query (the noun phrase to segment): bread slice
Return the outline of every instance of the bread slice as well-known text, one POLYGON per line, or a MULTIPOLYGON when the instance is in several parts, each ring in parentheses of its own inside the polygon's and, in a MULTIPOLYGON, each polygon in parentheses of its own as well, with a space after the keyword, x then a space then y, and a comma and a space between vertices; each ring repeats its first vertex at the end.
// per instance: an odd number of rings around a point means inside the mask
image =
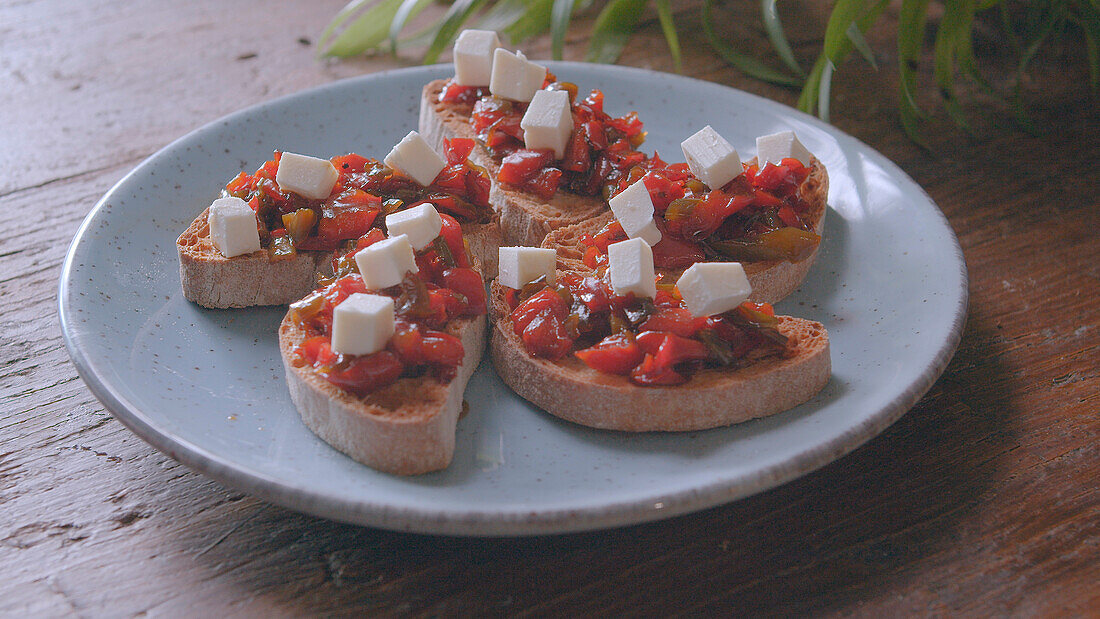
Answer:
MULTIPOLYGON (((468 158, 474 163, 487 169, 492 180, 489 201, 500 217, 500 224, 504 245, 538 246, 546 235, 553 230, 587 220, 608 210, 607 203, 600 197, 582 196, 559 190, 548 202, 529 194, 504 187, 496 179, 501 167, 482 144, 478 143, 468 158)), ((419 124, 419 132, 433 148, 442 149, 444 140, 458 137, 475 139, 476 135, 470 123, 473 106, 469 104, 447 103, 439 101, 439 95, 447 80, 441 78, 426 85, 422 93, 419 124)))
POLYGON ((306 426, 327 443, 359 462, 381 471, 398 475, 417 475, 446 468, 453 458, 456 426, 463 404, 463 392, 479 362, 485 346, 486 316, 454 320, 445 330, 461 339, 465 354, 454 378, 444 384, 431 377, 399 379, 396 383, 362 398, 336 387, 301 362, 294 352, 307 334, 288 314, 279 327, 279 343, 291 397, 306 426))
POLYGON ((528 354, 521 340, 512 329, 502 288, 494 281, 491 302, 495 322, 491 336, 491 354, 495 369, 505 383, 522 397, 551 414, 575 423, 595 428, 625 431, 694 431, 729 425, 782 412, 806 401, 823 388, 830 378, 831 366, 828 335, 822 324, 797 318, 779 317, 779 331, 790 338, 787 356, 761 358, 744 367, 730 370, 708 369, 698 372, 685 384, 672 387, 639 387, 622 376, 606 374, 590 368, 571 355, 557 361, 536 358, 528 354))
MULTIPOLYGON (((783 261, 742 262, 753 291, 748 300, 756 302, 776 303, 790 294, 801 285, 817 256, 820 245, 805 259, 797 262, 783 261)), ((547 235, 540 246, 557 250, 560 268, 574 270, 579 268, 584 269, 583 258, 585 247, 581 242, 582 236, 595 234, 615 218, 609 211, 586 221, 557 229, 547 235)), ((827 210, 828 176, 825 167, 815 159, 811 163, 811 172, 799 189, 799 196, 809 207, 805 214, 817 235, 823 235, 825 216, 827 210)), ((661 270, 674 278, 678 278, 683 270, 661 270)))
POLYGON ((181 282, 185 298, 207 308, 236 308, 269 305, 285 305, 300 299, 315 288, 317 273, 331 274, 332 251, 300 251, 295 259, 270 262, 266 249, 227 259, 215 246, 209 235, 208 217, 209 209, 205 209, 176 240, 179 258, 181 282))
MULTIPOLYGON (((221 309, 268 305, 287 305, 305 296, 315 288, 317 274, 330 275, 334 251, 300 251, 295 259, 271 262, 265 250, 230 258, 223 257, 209 237, 208 209, 202 212, 179 237, 176 242, 180 263, 181 284, 186 298, 204 307, 221 309)), ((496 221, 485 223, 473 223, 461 225, 472 257, 481 262, 483 275, 488 278, 496 277, 498 254, 501 238, 500 228, 496 221)))

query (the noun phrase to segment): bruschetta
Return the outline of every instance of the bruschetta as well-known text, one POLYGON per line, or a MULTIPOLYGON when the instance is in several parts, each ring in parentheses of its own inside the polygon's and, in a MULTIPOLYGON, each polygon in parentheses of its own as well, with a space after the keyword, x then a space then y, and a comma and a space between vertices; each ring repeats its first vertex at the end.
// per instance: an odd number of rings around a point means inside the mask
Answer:
POLYGON ((445 158, 432 150, 414 132, 394 148, 384 162, 354 154, 343 155, 327 160, 279 151, 252 174, 242 172, 227 184, 220 197, 198 216, 177 239, 181 281, 186 298, 204 307, 223 308, 289 304, 315 288, 317 274, 331 274, 331 264, 342 248, 382 224, 386 215, 428 202, 461 222, 472 254, 482 260, 487 276, 493 276, 500 231, 497 218, 488 205, 490 182, 487 172, 466 159, 474 145, 472 140, 455 140, 442 143, 445 158))
POLYGON ((604 95, 599 89, 582 96, 575 84, 559 80, 544 67, 526 59, 521 52, 512 53, 501 48, 494 32, 465 30, 455 46, 455 77, 427 83, 422 92, 419 131, 435 147, 456 136, 478 141, 470 160, 487 169, 493 180, 489 201, 499 214, 504 244, 537 246, 551 230, 588 220, 607 211, 608 190, 646 155, 637 150, 645 138, 644 126, 634 111, 615 117, 604 111, 604 95), (469 41, 480 42, 472 48, 469 41))
MULTIPOLYGON (((696 262, 736 261, 742 264, 752 286, 751 301, 776 303, 799 287, 817 257, 827 209, 828 175, 820 161, 810 155, 805 165, 795 158, 785 158, 760 170, 755 158, 743 165, 743 173, 714 191, 698 180, 683 164, 665 165, 657 159, 646 162, 649 169, 623 181, 635 183, 648 196, 653 228, 659 231, 652 245, 656 269, 674 278, 696 262)), ((583 265, 591 269, 606 263, 608 245, 631 237, 613 211, 583 222, 560 228, 547 235, 541 246, 556 249, 563 264, 583 265)))
POLYGON ((463 406, 462 394, 485 348, 486 294, 481 274, 467 253, 458 222, 443 212, 436 217, 422 217, 397 235, 386 236, 380 229, 373 229, 336 261, 336 271, 313 292, 291 305, 277 333, 291 397, 305 424, 320 438, 357 461, 381 471, 399 475, 416 475, 446 468, 453 457, 456 424, 463 406))
POLYGON ((552 415, 593 428, 627 431, 686 431, 719 427, 781 412, 808 400, 827 383, 831 370, 828 333, 821 323, 776 315, 769 304, 748 302, 748 281, 737 263, 696 264, 677 279, 655 276, 649 247, 640 238, 613 244, 611 264, 594 269, 555 270, 552 256, 531 254, 549 249, 502 248, 501 276, 492 285, 490 297, 492 359, 499 376, 518 394, 552 415))

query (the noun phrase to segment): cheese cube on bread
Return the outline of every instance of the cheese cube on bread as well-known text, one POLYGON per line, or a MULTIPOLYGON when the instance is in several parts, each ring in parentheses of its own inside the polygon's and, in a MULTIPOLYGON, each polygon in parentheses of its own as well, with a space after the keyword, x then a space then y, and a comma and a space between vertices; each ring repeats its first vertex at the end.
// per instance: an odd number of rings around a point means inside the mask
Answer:
POLYGON ((683 273, 677 283, 677 287, 691 314, 698 317, 720 314, 735 308, 748 299, 752 289, 742 265, 736 262, 700 262, 693 265, 683 273))
POLYGON ((772 163, 779 166, 784 158, 796 158, 805 166, 809 166, 812 155, 809 150, 798 140, 793 131, 785 131, 756 138, 758 167, 762 169, 766 163, 772 163))
POLYGON ((546 149, 553 150, 555 159, 562 159, 574 127, 568 92, 562 91, 538 90, 534 95, 520 123, 524 133, 525 146, 529 149, 546 149))
POLYGON ((417 131, 410 131, 399 143, 394 146, 384 159, 385 164, 412 179, 422 186, 429 186, 446 165, 446 161, 432 148, 417 131))
POLYGON ((608 245, 610 283, 616 295, 624 295, 632 293, 636 296, 652 298, 656 296, 656 283, 652 250, 646 242, 638 237, 608 245))
POLYGON ((377 290, 400 284, 406 273, 417 273, 418 271, 412 246, 407 236, 400 235, 374 243, 355 254, 354 258, 367 288, 377 290))
POLYGON ((486 86, 490 83, 494 51, 502 46, 496 32, 487 30, 466 29, 460 34, 455 43, 453 51, 456 83, 465 86, 486 86))
POLYGON ((537 91, 541 89, 546 77, 546 68, 538 64, 528 61, 522 52, 511 53, 501 47, 494 51, 492 71, 489 87, 491 93, 503 98, 523 102, 530 102, 537 91))
POLYGON ((640 179, 609 200, 609 206, 629 237, 642 239, 651 246, 656 244, 661 240, 662 236, 656 225, 653 217, 654 207, 651 196, 643 181, 640 179))
POLYGON ((227 197, 214 200, 209 209, 207 220, 210 239, 221 254, 229 258, 258 251, 261 249, 255 213, 244 200, 236 197, 227 197))
POLYGON ((555 284, 557 250, 551 249, 524 247, 500 247, 498 253, 498 281, 501 285, 515 289, 519 289, 545 275, 548 284, 555 284))
POLYGON ((306 198, 316 200, 323 200, 329 196, 338 179, 338 172, 329 160, 293 153, 283 152, 280 158, 275 180, 281 190, 294 193, 306 198))
POLYGON ((691 172, 711 189, 719 189, 744 172, 739 155, 732 145, 719 134, 709 124, 702 129, 682 142, 682 150, 691 172))
POLYGON ((363 355, 377 352, 385 348, 395 329, 394 302, 390 297, 375 294, 353 293, 333 309, 332 349, 339 353, 351 355, 363 355))
POLYGON ((400 235, 407 236, 414 250, 419 251, 428 246, 440 233, 442 226, 442 220, 434 205, 429 203, 424 203, 411 208, 388 215, 385 220, 389 236, 394 237, 400 235))

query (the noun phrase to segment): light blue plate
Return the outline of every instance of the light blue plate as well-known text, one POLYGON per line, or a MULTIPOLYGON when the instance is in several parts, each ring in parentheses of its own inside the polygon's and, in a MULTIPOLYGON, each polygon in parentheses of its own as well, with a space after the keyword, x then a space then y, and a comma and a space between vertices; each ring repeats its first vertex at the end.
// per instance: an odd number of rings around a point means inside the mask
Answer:
POLYGON ((118 419, 157 449, 227 484, 296 510, 345 521, 399 530, 466 535, 510 535, 587 530, 658 519, 731 501, 786 482, 834 460, 875 436, 912 406, 942 373, 960 338, 967 308, 967 275, 960 248, 943 215, 918 185, 878 152, 825 124, 774 102, 711 83, 637 69, 574 63, 548 63, 552 71, 586 89, 603 88, 613 114, 637 109, 649 132, 647 147, 679 161, 679 141, 709 123, 747 157, 755 154, 755 136, 790 128, 827 165, 832 182, 823 248, 803 288, 778 306, 780 311, 824 322, 832 340, 833 378, 821 393, 803 406, 770 418, 706 432, 633 435, 576 427, 533 409, 502 384, 486 361, 466 390, 471 413, 459 422, 455 460, 447 471, 410 479, 374 472, 330 448, 302 425, 285 386, 274 330, 284 311, 272 308, 231 311, 204 310, 186 301, 180 289, 174 239, 239 170, 253 170, 277 148, 324 157, 352 151, 378 158, 416 125, 421 86, 450 72, 446 65, 400 70, 335 83, 240 111, 181 138, 143 162, 104 196, 85 219, 68 252, 59 288, 62 330, 73 362, 91 390, 118 419))

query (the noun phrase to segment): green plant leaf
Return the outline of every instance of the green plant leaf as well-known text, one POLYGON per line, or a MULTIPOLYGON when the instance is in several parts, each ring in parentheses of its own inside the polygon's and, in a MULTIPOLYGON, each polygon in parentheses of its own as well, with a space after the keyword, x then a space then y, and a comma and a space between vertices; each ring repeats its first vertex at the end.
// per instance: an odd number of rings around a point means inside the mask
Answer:
POLYGON ((902 0, 898 20, 897 34, 898 42, 899 87, 901 98, 900 105, 903 125, 912 138, 914 134, 916 121, 924 116, 916 102, 917 82, 917 74, 927 18, 927 7, 930 0, 902 0))
POLYGON ((518 20, 505 31, 512 43, 521 42, 531 37, 546 31, 550 27, 551 12, 553 0, 534 0, 527 3, 528 8, 522 18, 518 20))
POLYGON ((827 23, 823 46, 823 53, 838 67, 850 50, 852 41, 847 34, 850 25, 854 24, 858 16, 864 12, 864 0, 837 0, 833 8, 827 23))
POLYGON ((824 65, 819 79, 818 98, 818 117, 824 121, 829 123, 829 112, 831 89, 831 79, 835 68, 831 61, 827 61, 824 65))
POLYGON ((598 16, 594 26, 586 56, 587 62, 612 63, 617 60, 634 30, 641 13, 649 0, 610 0, 598 16))
MULTIPOLYGON (((819 55, 804 85, 797 104, 799 110, 809 113, 820 112, 822 108, 820 100, 822 82, 827 67, 826 63, 832 62, 834 68, 839 65, 824 49, 819 55)), ((889 0, 880 0, 872 5, 857 19, 855 23, 861 33, 867 31, 878 19, 888 4, 889 0)), ((842 61, 852 52, 853 42, 845 35, 840 38, 833 50, 836 58, 842 61)), ((824 110, 828 110, 827 104, 824 110)))
POLYGON ((681 51, 672 8, 670 0, 655 0, 655 5, 657 10, 658 16, 673 62, 674 67, 677 72, 682 72, 682 66, 681 51))
POLYGON ((727 62, 752 77, 780 85, 789 86, 797 86, 802 82, 797 78, 777 71, 765 65, 754 58, 738 51, 719 38, 714 30, 712 8, 713 0, 704 0, 703 7, 702 22, 704 33, 710 46, 727 62))
POLYGON ((391 21, 389 32, 389 38, 392 52, 396 54, 398 45, 398 38, 408 21, 424 10, 433 0, 404 0, 391 21))
POLYGON ((476 23, 478 28, 501 32, 515 24, 527 11, 530 3, 526 0, 502 0, 497 2, 483 14, 476 23))
POLYGON ((846 35, 856 49, 864 58, 873 69, 877 70, 878 66, 873 51, 855 22, 852 22, 846 31, 846 35))
POLYGON ((563 56, 564 39, 572 14, 574 7, 574 0, 554 0, 551 12, 551 20, 550 25, 552 49, 552 57, 556 60, 561 60, 563 56))
POLYGON ((423 64, 429 64, 434 63, 445 48, 452 43, 462 26, 470 17, 476 11, 485 4, 486 0, 455 0, 441 21, 435 36, 424 55, 423 64))
POLYGON ((945 108, 957 126, 971 134, 971 127, 956 97, 954 86, 955 62, 960 36, 970 37, 969 25, 972 21, 974 6, 973 0, 956 0, 945 4, 945 11, 935 38, 933 49, 933 76, 944 102, 945 108))
POLYGON ((398 10, 403 0, 381 0, 366 9, 326 46, 319 43, 319 49, 324 49, 323 53, 330 56, 345 57, 360 54, 380 44, 388 36, 390 24, 398 10))
POLYGON ((322 53, 334 32, 362 8, 366 5, 377 2, 379 0, 350 0, 334 17, 325 28, 318 40, 318 52, 322 53))
POLYGON ((777 8, 777 0, 761 0, 761 13, 766 32, 777 54, 784 64, 800 77, 805 77, 805 72, 798 63, 788 41, 785 36, 777 8))

